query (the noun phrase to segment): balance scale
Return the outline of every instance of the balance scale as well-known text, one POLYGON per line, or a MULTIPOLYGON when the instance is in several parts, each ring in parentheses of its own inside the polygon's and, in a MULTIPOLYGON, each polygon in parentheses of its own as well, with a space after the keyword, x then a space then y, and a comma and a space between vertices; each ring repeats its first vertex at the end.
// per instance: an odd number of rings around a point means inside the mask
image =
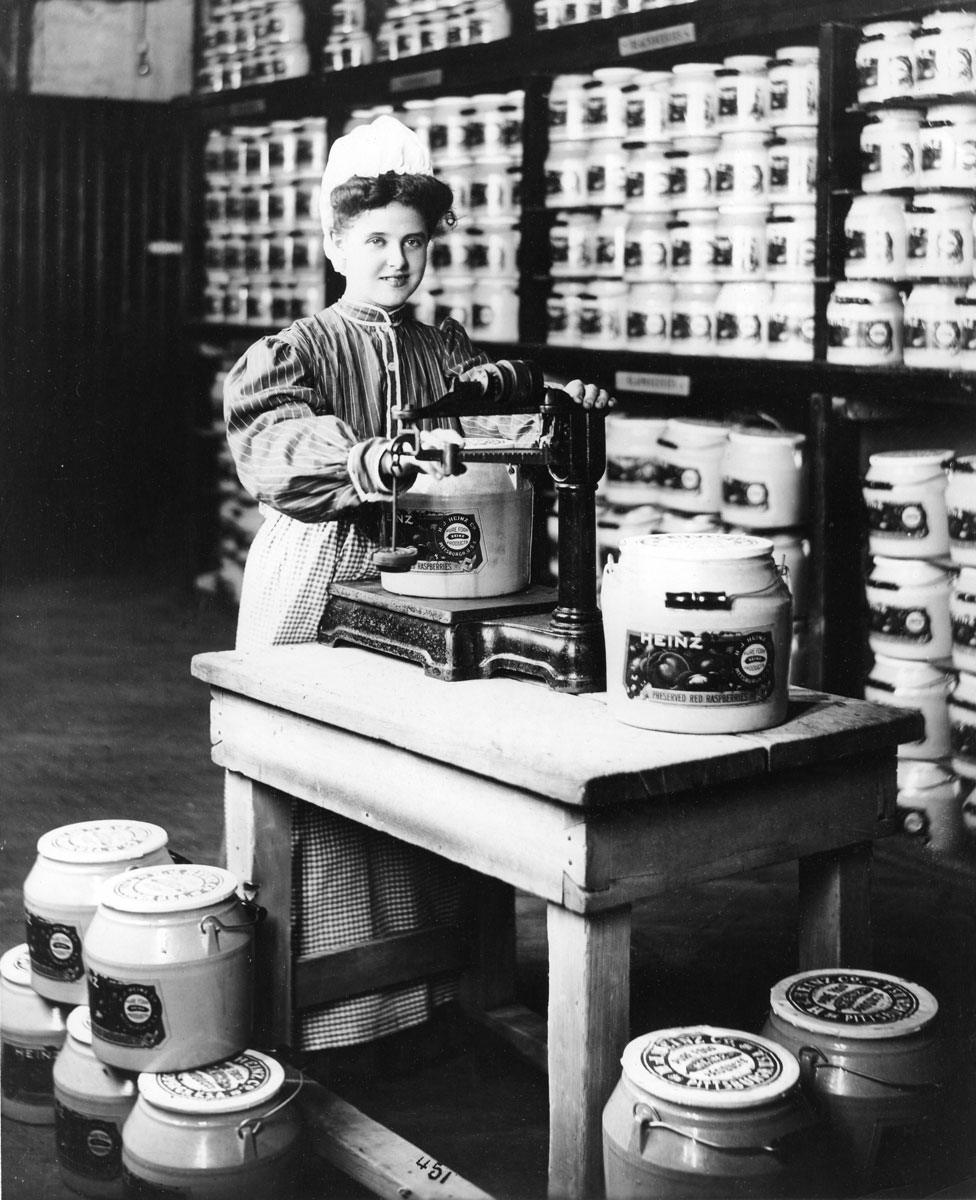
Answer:
MULTIPOLYGON (((601 690, 605 687, 605 655, 602 620, 596 597, 595 492, 605 467, 604 410, 585 409, 560 389, 547 387, 535 363, 502 361, 471 372, 442 398, 424 407, 404 407, 394 412, 406 439, 427 418, 539 412, 541 429, 538 447, 445 448, 443 452, 423 451, 420 455, 463 462, 499 462, 517 466, 543 465, 554 482, 558 505, 557 586, 534 584, 514 595, 485 598, 420 598, 390 593, 377 581, 332 584, 317 636, 325 644, 358 646, 417 663, 432 677, 452 681, 515 675, 543 681, 553 689, 573 694, 601 690)), ((407 569, 416 553, 410 548, 396 548, 377 551, 377 563, 387 571, 401 556, 407 569)), ((396 492, 394 488, 392 528, 396 537, 396 492)))

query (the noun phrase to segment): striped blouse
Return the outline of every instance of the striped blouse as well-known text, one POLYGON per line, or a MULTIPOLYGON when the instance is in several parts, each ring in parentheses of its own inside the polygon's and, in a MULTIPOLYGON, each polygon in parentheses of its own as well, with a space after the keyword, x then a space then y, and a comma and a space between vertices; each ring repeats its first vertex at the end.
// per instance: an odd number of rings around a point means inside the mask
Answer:
MULTIPOLYGON (((229 372, 224 389, 228 441, 243 485, 264 507, 265 522, 248 556, 238 633, 239 648, 313 639, 328 585, 334 581, 376 576, 369 556, 379 543, 379 502, 390 494, 379 476, 379 459, 392 432, 390 410, 395 405, 432 403, 447 391, 453 378, 489 359, 474 349, 461 325, 449 318, 438 329, 415 321, 402 309, 392 312, 340 298, 334 305, 252 345, 229 372)), ((460 423, 445 419, 434 422, 472 436, 500 436, 525 443, 537 427, 533 417, 471 418, 460 423)))

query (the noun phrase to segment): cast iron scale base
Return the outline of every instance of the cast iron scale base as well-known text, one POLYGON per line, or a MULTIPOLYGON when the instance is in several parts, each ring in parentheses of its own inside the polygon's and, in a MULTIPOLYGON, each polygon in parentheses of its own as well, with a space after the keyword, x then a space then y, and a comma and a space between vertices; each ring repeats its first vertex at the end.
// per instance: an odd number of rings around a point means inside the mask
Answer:
POLYGON ((460 450, 461 461, 507 461, 546 465, 555 484, 558 516, 558 587, 535 584, 511 596, 469 599, 416 598, 387 592, 379 582, 355 582, 332 585, 317 637, 326 644, 358 646, 417 663, 431 676, 450 682, 512 674, 542 681, 554 690, 576 693, 602 690, 605 684, 605 653, 601 615, 596 602, 595 490, 605 466, 604 411, 583 409, 560 389, 547 388, 533 363, 504 363, 485 367, 485 376, 457 384, 447 396, 424 408, 402 409, 397 416, 404 425, 431 417, 515 413, 538 410, 542 416, 539 449, 460 450), (504 366, 508 375, 499 390, 496 368, 504 366))

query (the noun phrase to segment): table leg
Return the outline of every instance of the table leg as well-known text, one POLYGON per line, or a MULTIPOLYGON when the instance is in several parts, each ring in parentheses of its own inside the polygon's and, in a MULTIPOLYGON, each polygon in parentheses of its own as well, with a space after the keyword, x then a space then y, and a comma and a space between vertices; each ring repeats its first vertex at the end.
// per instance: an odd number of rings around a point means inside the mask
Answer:
POLYGON ((561 1200, 591 1200, 603 1194, 602 1139, 602 1111, 620 1075, 620 1056, 629 1036, 629 974, 631 911, 628 906, 589 915, 579 915, 552 903, 548 905, 549 985, 548 1024, 548 1057, 550 1112, 549 1196, 561 1200))
POLYGON ((872 842, 863 842, 833 851, 801 858, 799 865, 799 965, 805 970, 831 966, 866 967, 870 965, 871 943, 870 916, 870 873, 872 842))
POLYGON ((292 872, 292 797, 229 770, 225 774, 225 832, 227 867, 243 882, 257 887, 256 902, 267 911, 264 922, 258 927, 255 948, 255 1040, 268 1046, 292 1046, 293 1028, 293 958, 291 932, 292 872))

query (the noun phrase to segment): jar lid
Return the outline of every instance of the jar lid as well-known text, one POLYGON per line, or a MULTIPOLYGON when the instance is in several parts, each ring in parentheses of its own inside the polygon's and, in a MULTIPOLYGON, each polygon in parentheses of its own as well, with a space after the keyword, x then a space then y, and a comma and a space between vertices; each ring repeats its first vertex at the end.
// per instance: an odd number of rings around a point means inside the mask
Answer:
POLYGON ((723 61, 725 67, 740 71, 751 72, 760 72, 765 71, 769 60, 767 55, 741 54, 726 57, 723 61))
POLYGON ((89 1047, 92 1043, 92 1032, 90 1014, 90 1009, 88 1005, 78 1005, 69 1012, 66 1021, 66 1026, 68 1034, 77 1041, 89 1047))
POLYGON ((907 20, 890 20, 870 23, 863 26, 863 35, 868 38, 876 36, 891 37, 910 35, 918 28, 919 23, 907 20))
POLYGON ((868 577, 868 585, 888 583, 903 586, 929 586, 948 582, 950 572, 932 561, 917 559, 905 559, 876 556, 874 560, 873 567, 868 577))
POLYGON ((169 1111, 196 1115, 232 1113, 257 1107, 273 1099, 284 1083, 285 1073, 281 1063, 258 1051, 246 1049, 235 1057, 192 1070, 160 1073, 140 1072, 137 1082, 140 1095, 151 1104, 169 1111))
POLYGON ((653 1096, 676 1104, 709 1108, 744 1108, 769 1102, 793 1088, 799 1079, 799 1063, 788 1050, 762 1037, 734 1030, 699 1025, 660 1030, 630 1042, 625 1048, 622 1058, 623 1072, 630 1082, 653 1096))
POLYGON ((925 660, 902 659, 879 654, 875 658, 868 681, 868 685, 879 686, 884 690, 899 688, 904 689, 922 689, 935 688, 943 690, 950 684, 951 678, 947 673, 925 660))
POLYGON ((668 420, 666 427, 666 436, 679 436, 700 445, 717 445, 727 440, 728 428, 723 422, 704 418, 689 418, 673 417, 668 420))
POLYGON ((803 446, 806 442, 806 435, 802 433, 775 428, 755 427, 741 425, 730 428, 728 436, 730 442, 746 444, 760 440, 769 443, 783 443, 794 448, 803 446))
POLYGON ((667 533, 625 539, 622 543, 622 549, 640 553, 643 558, 667 561, 719 562, 769 557, 773 549, 772 543, 763 537, 705 532, 700 533, 667 533))
POLYGON ((792 45, 780 48, 775 53, 775 65, 783 65, 790 62, 816 62, 819 57, 818 47, 810 45, 792 45))
POLYGON ((31 988, 31 975, 28 943, 22 943, 6 951, 0 958, 0 975, 9 982, 18 986, 31 988))
POLYGON ((907 1036, 920 1030, 936 1016, 938 1005, 934 996, 924 988, 899 977, 875 972, 829 968, 796 974, 778 982, 770 991, 771 1007, 776 1016, 790 1024, 807 1031, 855 1039, 875 1039, 907 1036))
POLYGON ((953 459, 953 451, 949 449, 906 449, 875 452, 869 455, 869 466, 879 468, 892 467, 896 470, 906 467, 929 467, 935 471, 949 467, 953 459))
POLYGON ((921 18, 922 32, 936 32, 940 29, 951 28, 956 28, 968 25, 973 25, 976 18, 972 12, 959 10, 934 10, 921 18))
POLYGON ((46 858, 65 863, 94 864, 120 863, 159 851, 167 845, 168 836, 165 830, 156 824, 137 820, 118 820, 107 819, 72 823, 47 832, 38 839, 37 851, 46 858))
POLYGON ((687 62, 675 64, 673 68, 673 75, 680 76, 709 75, 721 69, 722 64, 718 63, 700 62, 687 62))
POLYGON ((618 67, 596 68, 593 72, 594 77, 604 84, 617 85, 633 80, 639 73, 636 68, 618 67))
POLYGON ((913 792, 943 786, 956 780, 955 773, 948 767, 937 761, 931 760, 898 759, 896 771, 897 787, 899 792, 913 792))
POLYGON ((192 864, 175 864, 137 868, 114 876, 105 882, 100 893, 100 902, 115 910, 138 913, 161 913, 193 910, 224 901, 235 893, 238 882, 233 874, 220 867, 192 864))

